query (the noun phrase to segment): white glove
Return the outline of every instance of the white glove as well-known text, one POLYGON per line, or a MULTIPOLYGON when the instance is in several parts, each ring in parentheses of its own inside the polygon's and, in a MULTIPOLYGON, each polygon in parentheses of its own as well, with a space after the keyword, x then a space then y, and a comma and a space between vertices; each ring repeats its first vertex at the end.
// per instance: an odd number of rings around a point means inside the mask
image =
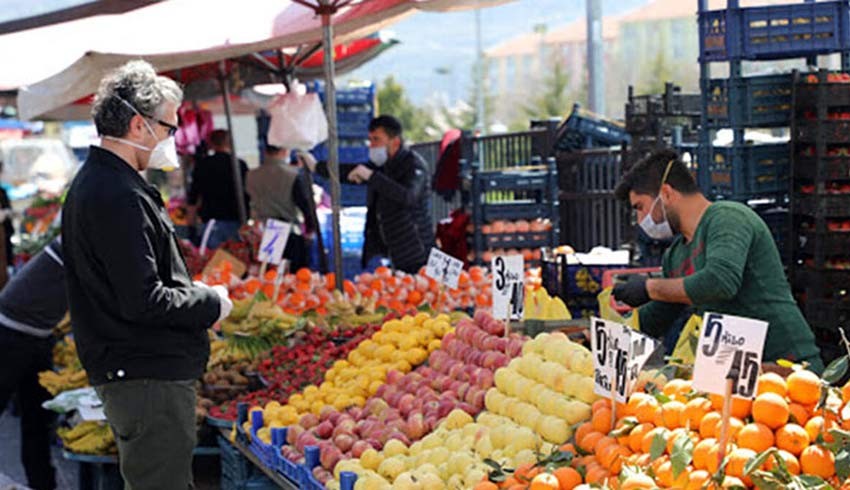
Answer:
POLYGON ((218 295, 220 299, 220 310, 219 317, 215 323, 217 323, 227 318, 233 309, 233 304, 229 297, 228 289, 220 285, 212 286, 200 281, 193 281, 193 284, 197 287, 210 289, 218 295))
POLYGON ((217 293, 220 299, 220 312, 218 320, 215 322, 217 323, 227 318, 230 314, 233 308, 233 304, 229 297, 228 289, 221 285, 217 285, 210 288, 217 293))

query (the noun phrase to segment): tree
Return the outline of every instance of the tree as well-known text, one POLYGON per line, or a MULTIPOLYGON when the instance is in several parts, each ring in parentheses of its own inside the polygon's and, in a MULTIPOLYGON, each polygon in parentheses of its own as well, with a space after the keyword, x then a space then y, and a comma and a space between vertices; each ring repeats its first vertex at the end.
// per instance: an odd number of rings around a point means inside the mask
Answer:
POLYGON ((485 80, 480 80, 478 74, 478 62, 474 63, 471 72, 471 83, 467 99, 458 103, 451 108, 444 104, 438 111, 438 118, 442 124, 438 124, 443 131, 452 128, 467 130, 474 130, 477 125, 477 109, 479 92, 483 92, 484 105, 483 126, 486 131, 493 122, 492 118, 496 98, 491 92, 486 76, 488 72, 488 62, 485 58, 483 72, 485 76, 485 80))
POLYGON ((427 131, 430 121, 427 113, 411 102, 405 93, 404 87, 390 74, 380 85, 377 92, 378 108, 381 114, 392 115, 399 119, 404 129, 406 139, 411 142, 420 142, 429 139, 427 131))
MULTIPOLYGON (((552 69, 548 76, 544 78, 539 90, 540 94, 524 107, 524 112, 527 117, 534 119, 545 119, 564 116, 574 102, 582 98, 580 91, 574 92, 570 90, 570 76, 562 62, 555 61, 551 63, 552 69)), ((586 83, 582 86, 586 89, 586 83)))

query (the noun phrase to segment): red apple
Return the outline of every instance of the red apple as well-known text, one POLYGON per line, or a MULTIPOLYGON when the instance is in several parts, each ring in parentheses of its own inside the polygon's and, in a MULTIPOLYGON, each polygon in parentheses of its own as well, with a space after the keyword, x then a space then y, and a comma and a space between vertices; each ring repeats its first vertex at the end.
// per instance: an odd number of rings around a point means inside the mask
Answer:
POLYGON ((314 431, 318 437, 323 439, 327 439, 331 437, 334 430, 333 424, 329 421, 325 421, 316 426, 314 431))
POLYGON ((320 460, 321 464, 326 470, 331 471, 342 458, 342 454, 339 449, 333 446, 321 449, 320 460))
POLYGON ((287 435, 286 440, 289 445, 293 446, 296 444, 298 437, 306 430, 299 425, 294 425, 287 428, 287 435))
POLYGON ((353 443, 351 450, 352 456, 355 458, 359 458, 366 450, 372 447, 369 443, 364 440, 359 440, 353 443))
POLYGON ((339 450, 344 453, 350 450, 354 444, 355 440, 353 436, 346 434, 340 434, 335 436, 333 440, 334 443, 339 450))
POLYGON ((300 419, 299 423, 303 428, 308 429, 315 427, 320 423, 319 418, 315 415, 311 413, 308 413, 303 415, 300 419))
POLYGON ((423 415, 421 414, 412 414, 408 420, 404 432, 410 440, 420 440, 428 431, 423 415))

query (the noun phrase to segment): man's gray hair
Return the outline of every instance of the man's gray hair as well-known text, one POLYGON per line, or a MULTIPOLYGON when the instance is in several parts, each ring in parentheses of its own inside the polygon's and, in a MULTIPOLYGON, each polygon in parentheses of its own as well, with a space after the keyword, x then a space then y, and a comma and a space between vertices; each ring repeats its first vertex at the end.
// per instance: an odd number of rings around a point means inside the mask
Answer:
POLYGON ((145 61, 137 60, 127 63, 106 76, 101 82, 93 104, 92 115, 99 135, 103 136, 124 137, 129 130, 130 121, 136 114, 130 106, 134 108, 143 116, 161 119, 164 103, 181 104, 183 97, 183 91, 173 79, 157 75, 152 65, 145 61))

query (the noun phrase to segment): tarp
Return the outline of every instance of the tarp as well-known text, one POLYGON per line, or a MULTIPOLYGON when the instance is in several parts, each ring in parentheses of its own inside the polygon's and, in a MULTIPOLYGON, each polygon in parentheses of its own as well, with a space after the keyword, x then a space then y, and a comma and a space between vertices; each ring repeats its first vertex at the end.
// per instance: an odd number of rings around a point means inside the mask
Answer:
MULTIPOLYGON (((224 110, 221 99, 221 88, 217 78, 219 63, 213 62, 161 73, 183 84, 184 100, 198 102, 213 113, 223 114, 224 110)), ((280 83, 268 69, 261 67, 259 62, 251 63, 252 58, 248 58, 242 62, 230 61, 225 63, 225 72, 233 79, 237 79, 243 90, 237 95, 230 96, 233 114, 254 114, 258 109, 267 107, 270 98, 253 92, 250 87, 272 83, 280 83)), ((363 65, 397 43, 394 39, 382 40, 377 34, 335 46, 335 59, 339 68, 338 74, 345 74, 363 65)), ((89 119, 94 96, 91 94, 70 104, 51 110, 40 115, 40 119, 57 121, 89 119)), ((323 65, 324 53, 319 50, 310 54, 293 69, 293 74, 299 81, 304 82, 323 78, 324 74, 323 65)), ((279 65, 277 51, 265 53, 262 57, 270 64, 279 65)), ((285 66, 292 66, 294 53, 282 55, 285 66)))
MULTIPOLYGON (((19 88, 18 105, 22 119, 34 119, 92 94, 106 73, 129 60, 142 58, 152 63, 158 71, 168 71, 247 55, 251 53, 322 42, 322 21, 311 9, 288 0, 171 0, 119 15, 102 15, 56 25, 0 36, 0 66, 6 67, 0 81, 0 90, 19 88)), ((333 16, 335 43, 345 42, 369 35, 419 10, 434 11, 452 11, 498 5, 512 0, 369 0, 346 7, 333 16)))

